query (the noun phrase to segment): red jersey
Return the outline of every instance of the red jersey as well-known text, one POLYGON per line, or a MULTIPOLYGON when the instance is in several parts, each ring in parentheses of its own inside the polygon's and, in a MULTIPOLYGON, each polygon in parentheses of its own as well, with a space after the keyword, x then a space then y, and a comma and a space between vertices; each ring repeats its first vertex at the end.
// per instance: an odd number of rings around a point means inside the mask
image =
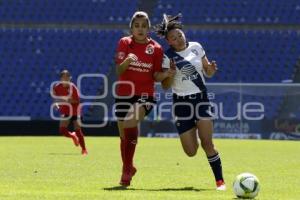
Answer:
MULTIPOLYGON (((54 90, 55 95, 58 96, 71 98, 78 101, 80 100, 78 90, 76 86, 72 83, 69 84, 65 86, 61 83, 59 83, 55 85, 53 90, 54 90)), ((70 111, 70 107, 66 105, 59 105, 59 109, 60 113, 65 115, 74 116, 80 115, 80 111, 78 112, 79 103, 73 103, 71 104, 72 108, 72 112, 70 111)))
MULTIPOLYGON (((146 94, 150 96, 154 96, 154 78, 153 76, 155 72, 161 72, 162 70, 163 49, 157 42, 152 39, 147 43, 145 44, 136 43, 131 36, 121 38, 118 44, 116 56, 116 64, 121 64, 125 59, 129 53, 135 54, 138 58, 137 62, 132 62, 124 73, 119 76, 119 81, 131 81, 134 86, 134 90, 133 94, 141 96, 146 94)), ((127 84, 118 83, 116 92, 118 96, 127 96, 132 94, 132 88, 127 84)))

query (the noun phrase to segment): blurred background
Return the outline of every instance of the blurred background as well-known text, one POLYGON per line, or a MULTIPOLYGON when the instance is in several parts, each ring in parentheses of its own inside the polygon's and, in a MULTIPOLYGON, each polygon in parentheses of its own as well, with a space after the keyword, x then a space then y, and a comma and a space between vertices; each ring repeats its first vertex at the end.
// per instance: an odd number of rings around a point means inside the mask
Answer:
MULTIPOLYGON (((146 11, 150 16, 152 24, 160 23, 163 13, 174 15, 182 12, 184 28, 188 40, 196 41, 202 44, 209 59, 218 61, 219 72, 212 78, 207 80, 211 101, 216 105, 218 113, 214 125, 216 137, 266 139, 300 139, 300 0, 146 0, 14 0, 0 0, 0 135, 58 135, 58 121, 51 119, 51 113, 56 114, 51 108, 52 101, 50 93, 51 82, 59 80, 58 73, 66 67, 72 74, 74 84, 79 84, 84 103, 83 114, 86 135, 118 135, 115 119, 113 115, 113 84, 116 79, 114 61, 114 55, 118 40, 129 33, 128 26, 132 14, 138 10, 146 11)), ((141 135, 152 137, 177 137, 171 112, 160 112, 159 108, 170 108, 171 100, 157 84, 158 106, 141 125, 141 135)), ((166 43, 151 32, 151 36, 159 42, 166 49, 166 43)))

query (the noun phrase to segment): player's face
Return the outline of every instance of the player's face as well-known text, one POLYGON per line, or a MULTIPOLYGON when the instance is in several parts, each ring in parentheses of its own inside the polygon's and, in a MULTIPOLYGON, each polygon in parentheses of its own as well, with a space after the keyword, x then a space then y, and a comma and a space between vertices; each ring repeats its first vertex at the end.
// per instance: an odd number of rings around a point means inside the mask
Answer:
POLYGON ((186 47, 186 40, 185 35, 182 30, 178 29, 174 29, 170 31, 169 31, 167 35, 167 40, 169 45, 173 47, 176 51, 180 51, 185 49, 186 47))
POLYGON ((141 17, 134 19, 131 30, 134 40, 139 43, 145 43, 147 41, 147 37, 149 29, 148 22, 146 18, 144 17, 141 17))
POLYGON ((71 78, 69 75, 65 74, 63 76, 62 74, 61 81, 67 82, 70 82, 71 78))

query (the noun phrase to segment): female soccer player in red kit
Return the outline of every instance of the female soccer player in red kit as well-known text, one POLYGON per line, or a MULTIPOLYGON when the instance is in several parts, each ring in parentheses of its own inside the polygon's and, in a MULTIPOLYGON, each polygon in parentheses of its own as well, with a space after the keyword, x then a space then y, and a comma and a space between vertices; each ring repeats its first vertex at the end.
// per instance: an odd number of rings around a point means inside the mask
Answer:
POLYGON ((60 121, 59 129, 61 134, 66 137, 70 137, 73 141, 76 146, 80 145, 82 150, 82 155, 87 155, 88 153, 85 144, 84 136, 82 132, 81 128, 77 120, 80 116, 80 110, 78 109, 80 102, 80 100, 77 87, 71 82, 71 76, 68 70, 63 70, 60 74, 60 82, 53 87, 53 92, 59 102, 56 103, 62 118, 65 118, 60 121), (69 132, 68 129, 69 122, 73 122, 75 132, 69 132))
POLYGON ((150 25, 150 21, 147 13, 140 11, 134 13, 131 19, 130 24, 131 35, 120 39, 118 44, 116 56, 116 70, 119 78, 116 90, 117 96, 115 100, 115 113, 118 120, 118 124, 121 142, 120 146, 123 165, 122 174, 120 184, 124 186, 129 186, 132 178, 136 174, 136 169, 133 164, 133 160, 138 134, 138 124, 145 116, 149 114, 152 109, 155 102, 154 95, 154 82, 164 80, 165 78, 173 76, 172 71, 171 70, 162 72, 163 49, 159 44, 148 36, 150 25))

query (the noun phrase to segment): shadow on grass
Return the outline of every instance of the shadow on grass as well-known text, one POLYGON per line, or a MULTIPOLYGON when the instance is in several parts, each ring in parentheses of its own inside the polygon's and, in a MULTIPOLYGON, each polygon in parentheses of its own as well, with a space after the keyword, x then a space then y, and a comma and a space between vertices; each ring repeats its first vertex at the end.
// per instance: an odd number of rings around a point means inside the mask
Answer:
POLYGON ((61 156, 76 156, 81 154, 78 153, 50 153, 47 155, 61 156))
POLYGON ((103 189, 108 191, 123 190, 141 191, 153 191, 151 192, 155 191, 159 192, 164 191, 192 191, 197 192, 206 191, 215 190, 213 189, 200 189, 192 187, 173 188, 169 188, 153 189, 147 189, 139 188, 135 188, 120 186, 113 186, 115 187, 103 188, 103 189))

